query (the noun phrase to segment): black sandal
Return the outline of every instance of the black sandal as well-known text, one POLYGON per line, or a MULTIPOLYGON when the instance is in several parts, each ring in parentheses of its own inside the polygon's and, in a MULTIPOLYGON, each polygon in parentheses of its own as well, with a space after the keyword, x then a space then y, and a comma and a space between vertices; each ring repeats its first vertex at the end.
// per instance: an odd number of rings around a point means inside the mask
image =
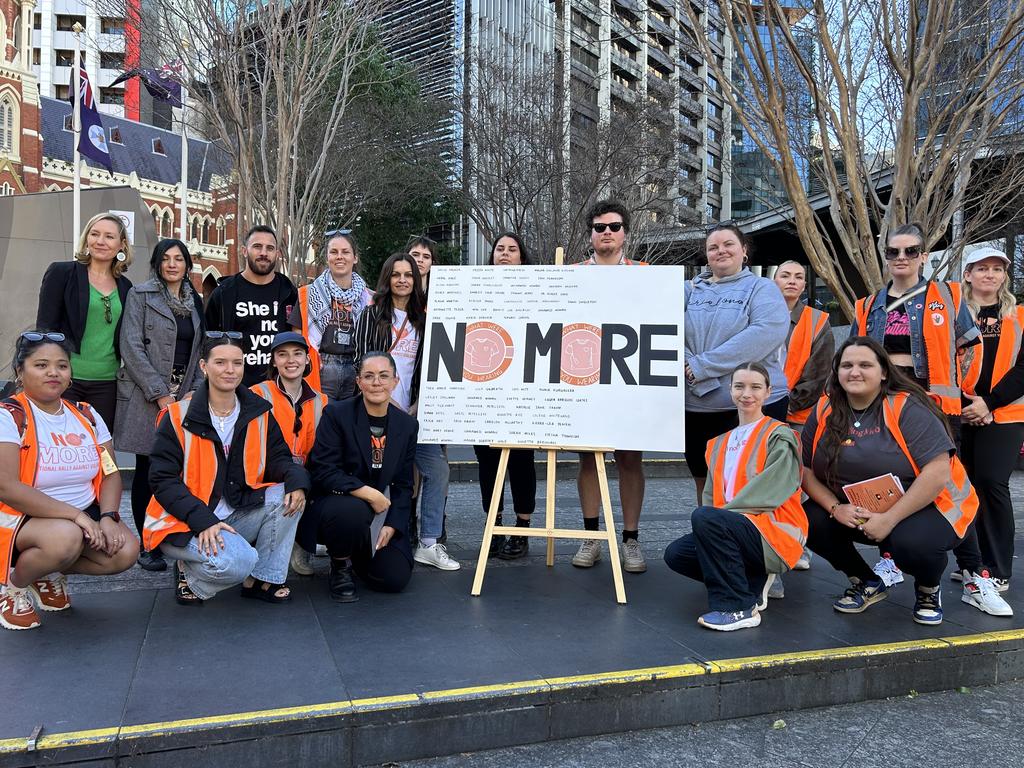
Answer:
POLYGON ((248 587, 242 585, 240 594, 242 598, 258 599, 270 603, 278 604, 290 601, 291 597, 290 587, 286 584, 274 584, 257 579, 253 576, 253 584, 248 587), (288 590, 286 595, 280 596, 276 593, 283 589, 288 590))
POLYGON ((188 606, 203 606, 203 600, 196 595, 190 588, 178 561, 174 561, 173 573, 175 584, 175 598, 178 604, 188 606))

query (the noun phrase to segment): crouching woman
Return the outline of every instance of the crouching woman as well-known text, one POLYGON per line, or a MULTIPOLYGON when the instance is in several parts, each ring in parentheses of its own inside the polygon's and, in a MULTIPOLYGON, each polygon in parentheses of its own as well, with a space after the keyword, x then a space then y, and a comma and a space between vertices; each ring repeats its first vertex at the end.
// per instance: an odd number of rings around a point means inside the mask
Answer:
POLYGON ((703 490, 702 504, 691 515, 692 532, 669 545, 663 558, 671 569, 706 584, 710 611, 699 617, 697 622, 710 630, 729 631, 758 626, 767 603, 767 593, 776 575, 791 569, 801 556, 807 535, 807 520, 800 503, 800 459, 795 433, 785 424, 763 414, 763 405, 772 391, 768 371, 759 363, 747 363, 732 372, 731 395, 739 414, 739 426, 709 441, 706 452, 709 482, 703 490))
POLYGON ((199 365, 207 379, 190 398, 171 404, 159 422, 150 461, 150 481, 155 495, 148 508, 143 538, 147 551, 159 546, 164 556, 175 561, 174 580, 177 601, 184 605, 199 605, 221 591, 242 583, 241 595, 276 604, 291 599, 286 580, 289 559, 300 514, 304 507, 310 478, 303 467, 295 463, 267 401, 242 386, 244 367, 241 333, 207 332, 199 365))
POLYGON ((110 432, 100 416, 86 404, 61 399, 72 380, 69 350, 64 334, 30 331, 18 337, 13 368, 20 390, 12 397, 0 403, 0 583, 6 584, 0 603, 0 624, 11 630, 31 629, 40 626, 39 611, 60 611, 69 608, 66 574, 110 575, 132 567, 139 550, 137 540, 119 518, 122 483, 114 461, 110 432))

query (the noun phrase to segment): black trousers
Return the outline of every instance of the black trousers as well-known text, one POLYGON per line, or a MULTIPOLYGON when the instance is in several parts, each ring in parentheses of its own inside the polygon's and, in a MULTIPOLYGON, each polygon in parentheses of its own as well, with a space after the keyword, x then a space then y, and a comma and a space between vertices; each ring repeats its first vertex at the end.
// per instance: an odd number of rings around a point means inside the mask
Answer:
POLYGON ((101 416, 109 431, 113 434, 117 399, 117 385, 116 380, 104 381, 85 381, 74 379, 62 398, 74 402, 86 402, 101 416))
POLYGON ((694 510, 691 517, 692 533, 682 537, 671 543, 665 551, 664 560, 672 570, 704 583, 707 589, 709 606, 712 611, 735 612, 749 609, 757 603, 767 577, 765 566, 761 536, 755 525, 738 512, 703 506, 694 510))
MULTIPOLYGON (((707 412, 685 411, 684 435, 686 448, 685 459, 692 476, 696 478, 707 478, 708 470, 705 458, 705 453, 708 441, 738 426, 738 412, 734 409, 726 411, 707 412)), ((789 400, 788 396, 763 407, 764 414, 784 423, 787 421, 789 400)))
POLYGON ((1024 436, 1024 424, 1017 423, 1005 424, 994 423, 986 426, 963 425, 961 457, 980 502, 978 515, 974 524, 979 542, 982 561, 996 578, 1011 579, 1014 548, 1015 525, 1012 502, 1009 489, 1009 479, 1018 459, 1024 436))
MULTIPOLYGON (((512 449, 509 454, 507 476, 511 491, 514 510, 517 515, 531 515, 535 510, 537 486, 537 479, 534 455, 533 450, 519 449, 512 449)), ((479 469, 479 479, 483 510, 485 514, 489 509, 494 488, 501 450, 479 445, 474 447, 479 469)), ((504 492, 499 505, 499 515, 503 512, 504 492)))
POLYGON ((826 560, 835 568, 849 577, 855 577, 863 581, 870 581, 878 578, 857 550, 854 544, 859 543, 877 546, 880 553, 889 553, 899 568, 914 577, 918 587, 934 587, 939 585, 948 561, 948 551, 954 548, 960 541, 952 527, 934 506, 923 509, 902 520, 882 542, 873 542, 856 529, 848 527, 831 518, 827 511, 810 498, 802 503, 809 522, 808 548, 826 560))
POLYGON ((143 531, 147 507, 152 497, 152 492, 148 477, 150 465, 149 456, 136 454, 135 472, 132 483, 131 492, 131 502, 133 519, 140 539, 143 531))
POLYGON ((332 558, 351 558, 356 572, 372 589, 383 592, 401 592, 409 582, 412 571, 412 561, 393 541, 370 557, 370 524, 375 514, 369 504, 350 495, 331 495, 319 499, 314 503, 317 522, 317 540, 326 546, 332 558))

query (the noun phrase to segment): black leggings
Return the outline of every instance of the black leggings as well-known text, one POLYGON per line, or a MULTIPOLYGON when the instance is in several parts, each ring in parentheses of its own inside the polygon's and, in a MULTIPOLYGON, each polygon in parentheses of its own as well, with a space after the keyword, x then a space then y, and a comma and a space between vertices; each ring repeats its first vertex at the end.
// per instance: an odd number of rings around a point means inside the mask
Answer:
MULTIPOLYGON (((738 427, 738 412, 734 409, 726 411, 703 412, 693 411, 685 411, 684 435, 686 448, 685 459, 692 476, 696 478, 706 478, 708 473, 705 455, 707 443, 716 437, 738 427)), ((788 396, 764 406, 764 414, 784 423, 787 421, 789 400, 788 396)))
POLYGON ((152 497, 152 492, 148 477, 150 465, 149 455, 136 454, 135 470, 131 490, 131 501, 132 513, 137 532, 141 541, 145 520, 147 507, 152 497))
POLYGON ((934 506, 927 507, 909 516, 897 524, 887 538, 878 543, 870 541, 860 531, 846 526, 831 518, 827 511, 811 499, 807 499, 803 505, 809 524, 808 548, 826 560, 835 568, 849 577, 856 577, 863 581, 872 581, 878 578, 857 550, 854 544, 859 543, 877 546, 880 553, 889 553, 899 568, 914 577, 918 587, 934 587, 939 585, 948 561, 948 551, 954 548, 960 541, 952 527, 934 506))
POLYGON ((993 424, 981 427, 963 424, 961 457, 980 502, 978 515, 974 523, 977 533, 983 563, 989 567, 994 578, 1011 579, 1014 548, 1015 525, 1012 502, 1009 489, 1009 479, 1018 459, 1024 435, 1024 423, 993 424))
POLYGON ((369 504, 350 495, 332 495, 318 499, 315 503, 318 525, 317 540, 326 545, 332 558, 351 557, 355 570, 371 589, 383 592, 401 592, 409 582, 412 571, 412 562, 393 541, 370 557, 370 524, 375 514, 369 504))
MULTIPOLYGON (((527 449, 512 449, 509 454, 507 476, 511 491, 514 510, 517 515, 528 516, 535 512, 537 481, 534 452, 527 449)), ((494 487, 501 450, 479 445, 473 447, 478 461, 481 497, 484 513, 488 512, 494 487)), ((498 513, 503 512, 504 493, 502 493, 498 513)))

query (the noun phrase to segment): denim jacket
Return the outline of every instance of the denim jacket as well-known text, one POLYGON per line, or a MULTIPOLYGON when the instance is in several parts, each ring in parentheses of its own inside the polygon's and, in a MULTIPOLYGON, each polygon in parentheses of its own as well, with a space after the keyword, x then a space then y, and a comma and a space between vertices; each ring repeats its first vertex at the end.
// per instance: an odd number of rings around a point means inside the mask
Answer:
MULTIPOLYGON (((923 279, 907 293, 917 293, 905 303, 909 321, 911 352, 916 377, 928 381, 929 373, 924 337, 924 320, 927 314, 925 303, 928 281, 923 279)), ((972 318, 966 300, 962 299, 954 323, 954 327, 957 349, 972 346, 980 342, 980 332, 972 318)), ((883 344, 886 326, 889 284, 876 295, 870 309, 867 321, 867 335, 883 344)), ((851 327, 851 336, 857 335, 857 326, 856 321, 851 327)))

